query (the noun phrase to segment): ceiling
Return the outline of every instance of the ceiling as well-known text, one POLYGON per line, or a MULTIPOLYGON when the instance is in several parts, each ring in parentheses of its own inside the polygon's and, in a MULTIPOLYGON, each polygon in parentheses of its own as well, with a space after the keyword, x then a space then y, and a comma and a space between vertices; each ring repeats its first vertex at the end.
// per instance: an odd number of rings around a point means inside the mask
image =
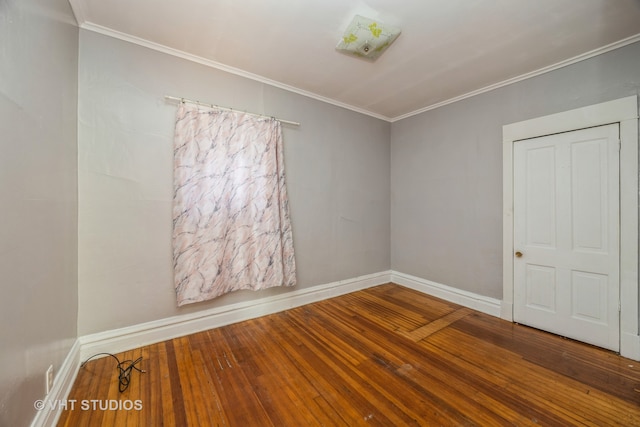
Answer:
POLYGON ((640 40, 640 0, 269 0, 69 0, 80 26, 188 58, 390 121, 394 121, 468 96, 555 68, 640 40), (402 29, 402 33, 392 46, 375 62, 349 56, 334 50, 348 24, 356 13, 402 29))

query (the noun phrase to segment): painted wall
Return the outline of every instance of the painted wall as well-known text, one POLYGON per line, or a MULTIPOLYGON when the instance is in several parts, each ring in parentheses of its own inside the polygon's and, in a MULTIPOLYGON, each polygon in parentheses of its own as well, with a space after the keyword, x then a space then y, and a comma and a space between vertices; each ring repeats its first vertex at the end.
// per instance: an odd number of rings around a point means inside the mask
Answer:
POLYGON ((2 274, 0 291, 0 426, 27 426, 35 415, 34 401, 43 398, 45 393, 45 372, 51 364, 58 370, 76 338, 77 312, 77 92, 78 30, 67 0, 3 0, 0 4, 0 126, 2 130, 0 164, 0 198, 3 207, 0 225, 0 270, 2 274))
POLYGON ((640 93, 640 42, 597 57, 394 123, 391 132, 391 269, 493 298, 502 299, 502 125, 633 95, 640 93))
POLYGON ((290 291, 292 288, 275 288, 259 292, 243 291, 225 295, 213 301, 177 308, 173 286, 171 252, 172 142, 176 105, 164 101, 165 95, 189 98, 301 122, 300 128, 284 126, 285 160, 298 274, 298 289, 388 270, 390 266, 389 171, 390 124, 386 122, 175 57, 81 29, 79 62, 79 334, 84 335, 290 291))

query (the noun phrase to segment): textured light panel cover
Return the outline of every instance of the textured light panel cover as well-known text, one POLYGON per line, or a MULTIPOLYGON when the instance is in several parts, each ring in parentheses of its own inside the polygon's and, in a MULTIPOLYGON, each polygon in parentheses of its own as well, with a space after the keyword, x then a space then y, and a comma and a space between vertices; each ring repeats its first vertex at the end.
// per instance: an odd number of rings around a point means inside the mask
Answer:
POLYGON ((362 16, 356 15, 347 28, 342 39, 337 46, 336 49, 342 52, 371 60, 376 60, 398 36, 400 33, 400 29, 388 26, 376 21, 362 16))

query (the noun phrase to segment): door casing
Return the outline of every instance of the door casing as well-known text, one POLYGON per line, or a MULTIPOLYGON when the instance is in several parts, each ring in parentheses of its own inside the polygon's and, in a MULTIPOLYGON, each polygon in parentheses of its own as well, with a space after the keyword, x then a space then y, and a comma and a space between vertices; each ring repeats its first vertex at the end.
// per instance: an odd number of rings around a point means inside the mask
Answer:
POLYGON ((619 123, 620 127, 620 310, 620 355, 640 361, 638 269, 638 113, 637 95, 516 123, 503 126, 503 298, 501 305, 501 318, 513 322, 513 288, 514 282, 513 259, 514 248, 513 221, 513 145, 515 141, 608 124, 619 123))

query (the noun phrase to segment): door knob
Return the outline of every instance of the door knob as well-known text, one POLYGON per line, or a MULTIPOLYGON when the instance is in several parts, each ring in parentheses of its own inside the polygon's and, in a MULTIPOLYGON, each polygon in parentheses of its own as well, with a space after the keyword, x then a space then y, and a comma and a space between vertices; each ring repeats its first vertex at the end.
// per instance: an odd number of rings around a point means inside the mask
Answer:
POLYGON ((523 254, 519 251, 517 251, 516 253, 515 251, 515 256, 519 258, 522 257, 523 254))

